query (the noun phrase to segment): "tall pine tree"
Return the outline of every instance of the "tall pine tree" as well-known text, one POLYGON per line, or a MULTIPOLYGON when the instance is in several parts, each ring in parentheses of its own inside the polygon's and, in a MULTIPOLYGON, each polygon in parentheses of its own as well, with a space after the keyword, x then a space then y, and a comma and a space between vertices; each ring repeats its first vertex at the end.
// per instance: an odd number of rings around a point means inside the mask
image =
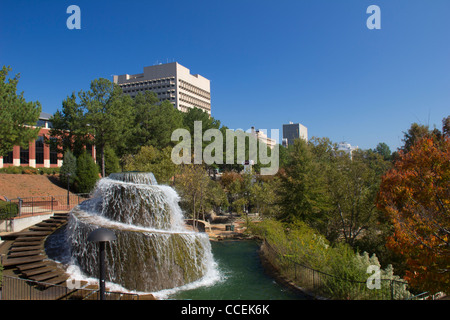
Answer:
POLYGON ((38 135, 40 127, 32 128, 29 126, 36 126, 41 110, 41 106, 39 102, 26 102, 24 98, 23 93, 17 94, 17 86, 19 79, 19 75, 7 80, 7 75, 12 69, 4 65, 0 71, 0 156, 5 155, 12 150, 14 145, 20 145, 21 147, 28 148, 29 141, 34 140, 38 135))
POLYGON ((126 149, 126 143, 131 132, 133 111, 132 108, 132 98, 127 95, 122 95, 122 91, 119 86, 104 78, 100 78, 92 81, 89 91, 79 93, 81 101, 80 105, 84 108, 86 121, 91 133, 94 137, 95 144, 100 154, 100 164, 102 176, 106 176, 105 165, 105 149, 107 145, 114 147, 117 151, 126 149))

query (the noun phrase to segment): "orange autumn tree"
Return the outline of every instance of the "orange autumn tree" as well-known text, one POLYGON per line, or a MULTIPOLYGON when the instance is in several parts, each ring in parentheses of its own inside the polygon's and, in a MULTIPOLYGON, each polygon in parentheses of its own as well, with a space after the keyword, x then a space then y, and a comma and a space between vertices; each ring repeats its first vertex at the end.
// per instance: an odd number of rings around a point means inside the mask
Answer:
POLYGON ((441 291, 450 293, 450 165, 450 139, 447 133, 438 139, 428 136, 417 141, 408 152, 400 151, 398 159, 391 170, 383 177, 377 201, 378 208, 385 212, 393 225, 394 232, 387 242, 388 247, 404 256, 408 265, 405 277, 411 285, 418 289, 432 293, 441 291))

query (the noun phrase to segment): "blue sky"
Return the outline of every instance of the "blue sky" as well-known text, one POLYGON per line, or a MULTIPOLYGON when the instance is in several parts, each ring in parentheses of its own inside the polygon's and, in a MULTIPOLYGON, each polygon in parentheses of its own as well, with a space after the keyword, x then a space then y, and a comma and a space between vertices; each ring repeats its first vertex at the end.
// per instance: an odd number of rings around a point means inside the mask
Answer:
POLYGON ((280 0, 130 1, 104 0, 38 1, 2 0, 0 4, 0 65, 11 65, 13 74, 20 73, 19 89, 28 101, 40 101, 45 112, 54 113, 69 94, 88 89, 91 80, 102 77, 112 80, 112 74, 141 73, 144 66, 176 61, 211 80, 212 115, 230 128, 247 130, 252 126, 262 129, 279 129, 282 136, 282 123, 299 122, 307 127, 309 136, 328 137, 335 142, 345 141, 363 148, 373 148, 380 142, 386 142, 393 151, 401 145, 403 134, 413 122, 441 127, 441 120, 450 114, 450 1, 446 0, 290 0, 280 0), (374 4, 381 8, 381 30, 370 30, 366 27, 367 7, 374 4), (81 8, 81 30, 68 30, 66 8, 73 3, 81 8))

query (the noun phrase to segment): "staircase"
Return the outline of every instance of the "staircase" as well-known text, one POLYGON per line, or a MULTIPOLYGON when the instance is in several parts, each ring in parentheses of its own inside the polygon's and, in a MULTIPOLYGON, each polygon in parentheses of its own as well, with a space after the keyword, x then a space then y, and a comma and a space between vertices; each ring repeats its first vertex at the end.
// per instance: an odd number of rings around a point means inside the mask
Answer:
POLYGON ((27 279, 35 281, 44 282, 43 286, 47 286, 60 284, 66 281, 69 277, 57 263, 47 257, 44 247, 45 241, 47 237, 59 228, 63 226, 67 223, 68 216, 68 212, 54 213, 52 217, 37 224, 23 231, 11 234, 6 236, 2 236, 2 240, 8 240, 12 241, 5 259, 3 259, 2 264, 4 268, 17 268, 21 277, 27 279))
MULTIPOLYGON (((81 281, 78 288, 66 289, 69 276, 59 264, 48 257, 45 251, 45 241, 48 236, 67 223, 69 212, 58 212, 53 214, 50 218, 39 223, 23 231, 2 236, 2 239, 10 243, 7 254, 2 260, 2 264, 5 270, 10 269, 22 279, 30 283, 34 283, 33 287, 40 292, 36 296, 50 300, 64 299, 87 300, 97 300, 99 297, 99 290, 98 285, 88 285, 86 281, 81 281), (54 290, 57 286, 60 290, 54 290)), ((111 292, 107 289, 108 299, 115 300, 156 300, 152 294, 131 294, 111 292)), ((14 286, 8 293, 9 299, 23 299, 20 292, 15 292, 14 286)))

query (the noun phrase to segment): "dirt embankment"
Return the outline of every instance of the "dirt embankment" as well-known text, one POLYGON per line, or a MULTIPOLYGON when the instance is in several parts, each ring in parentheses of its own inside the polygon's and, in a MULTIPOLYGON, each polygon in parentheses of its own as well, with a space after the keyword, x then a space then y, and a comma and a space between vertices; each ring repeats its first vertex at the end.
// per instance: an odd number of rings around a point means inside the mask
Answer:
POLYGON ((14 199, 18 197, 25 198, 25 197, 46 196, 66 195, 68 190, 59 184, 58 175, 39 175, 17 174, 10 174, 0 173, 0 198, 5 197, 9 199, 14 199))

